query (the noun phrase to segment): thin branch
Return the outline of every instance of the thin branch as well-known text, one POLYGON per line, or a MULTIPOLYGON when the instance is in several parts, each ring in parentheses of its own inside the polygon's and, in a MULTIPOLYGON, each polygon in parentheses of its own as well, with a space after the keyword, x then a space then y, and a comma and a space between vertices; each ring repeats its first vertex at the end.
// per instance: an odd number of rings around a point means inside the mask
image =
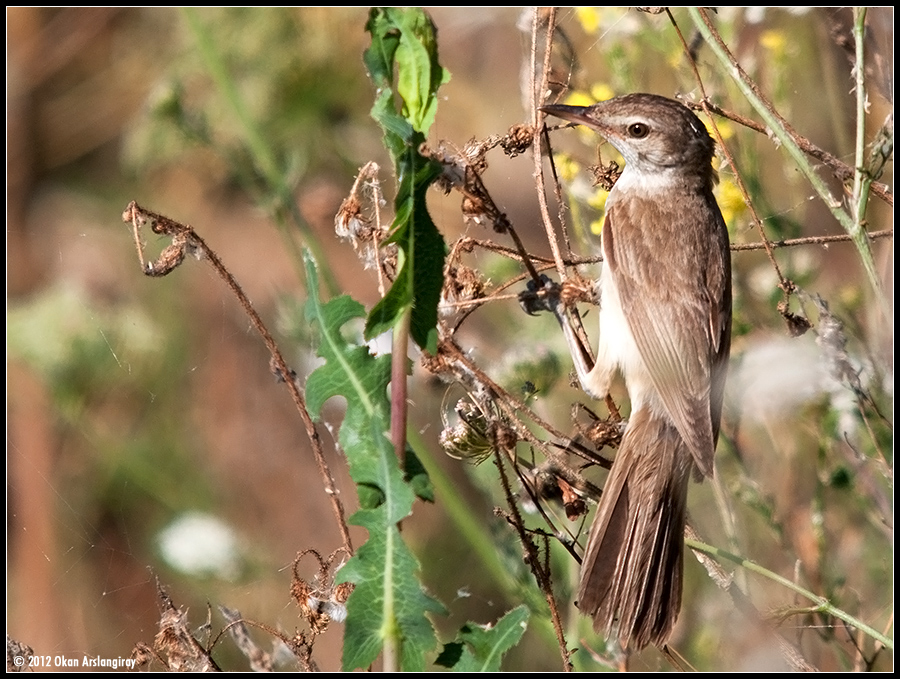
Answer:
POLYGON ((684 51, 690 64, 702 94, 701 104, 716 136, 719 147, 725 155, 727 162, 734 171, 735 181, 744 201, 748 208, 770 262, 779 281, 779 286, 784 294, 784 303, 786 303, 793 286, 783 275, 774 255, 774 251, 766 235, 763 223, 755 208, 745 184, 728 146, 726 145, 716 122, 708 106, 708 97, 691 49, 686 42, 670 10, 665 10, 683 46, 684 51))
POLYGON ((143 273, 150 276, 164 276, 174 270, 183 260, 186 253, 207 260, 234 295, 269 350, 277 375, 285 382, 304 424, 321 475, 337 521, 345 548, 352 554, 353 550, 343 507, 334 478, 325 459, 322 443, 305 403, 304 397, 274 339, 239 284, 215 253, 191 227, 141 207, 133 200, 123 214, 123 221, 132 224, 137 250, 143 273), (171 236, 173 244, 164 249, 157 262, 146 262, 139 230, 148 223, 154 233, 171 236))
MULTIPOLYGON (((730 244, 731 251, 745 251, 766 249, 767 245, 774 248, 793 247, 803 245, 827 245, 832 243, 849 242, 852 238, 847 234, 835 234, 837 235, 812 236, 763 242, 734 244, 730 244)), ((464 242, 487 249, 509 258, 518 260, 521 256, 514 250, 487 240, 464 237, 464 242)), ((565 266, 575 266, 601 263, 603 259, 602 255, 582 256, 571 255, 563 260, 565 266)), ((893 237, 893 228, 869 233, 869 237, 873 240, 893 237)), ((545 264, 553 264, 553 259, 539 255, 529 254, 531 260, 545 264)), ((538 271, 544 270, 544 267, 538 267, 538 271)))
MULTIPOLYGON (((735 252, 762 250, 770 247, 774 249, 807 245, 820 245, 827 246, 833 243, 849 242, 852 238, 846 234, 813 236, 753 243, 731 244, 730 251, 735 252)), ((521 298, 521 293, 500 294, 500 292, 520 283, 525 279, 525 275, 521 274, 495 287, 495 292, 478 298, 459 301, 443 301, 442 306, 447 308, 466 309, 471 311, 491 302, 517 300, 521 298)), ((465 236, 459 239, 454 246, 454 252, 467 250, 473 247, 479 247, 516 261, 522 261, 523 257, 517 249, 498 244, 492 241, 465 236)), ((583 256, 571 255, 563 259, 564 265, 574 267, 602 263, 603 259, 602 255, 583 256)), ((541 264, 534 267, 537 274, 554 268, 553 258, 528 253, 527 258, 541 264)), ((870 233, 869 237, 873 240, 893 237, 893 228, 870 233)), ((458 329, 467 316, 457 320, 454 331, 458 329)))
POLYGON ((893 650, 893 641, 882 633, 834 605, 825 598, 821 597, 786 578, 742 557, 693 539, 686 539, 686 544, 690 549, 735 563, 748 570, 767 578, 800 595, 814 603, 813 611, 831 615, 864 632, 884 645, 888 649, 893 650))
MULTIPOLYGON (((840 235, 818 236, 814 236, 791 239, 786 239, 775 241, 768 241, 768 245, 777 248, 814 244, 827 245, 831 243, 848 242, 852 240, 851 236, 847 234, 838 234, 840 235)), ((746 244, 731 244, 731 251, 742 251, 763 249, 767 247, 767 243, 750 243, 746 244)), ((868 237, 873 240, 893 237, 893 229, 883 230, 869 233, 868 237)))
POLYGON ((539 30, 540 12, 535 7, 533 20, 531 54, 532 62, 531 105, 533 126, 535 131, 533 145, 534 176, 538 189, 538 198, 542 221, 561 282, 566 280, 567 275, 548 208, 544 189, 545 183, 543 174, 542 135, 538 133, 541 128, 545 114, 538 109, 543 103, 544 93, 547 89, 553 32, 555 28, 556 12, 554 7, 548 11, 547 22, 547 35, 540 85, 534 81, 537 70, 537 42, 539 30))
MULTIPOLYGON (((854 168, 827 151, 817 146, 805 137, 800 136, 796 140, 799 147, 804 153, 828 166, 831 170, 834 177, 843 182, 848 182, 854 178, 854 168)), ((735 112, 724 108, 704 98, 703 103, 696 103, 684 102, 691 110, 710 111, 721 117, 725 118, 754 131, 768 136, 765 126, 735 112)), ((872 192, 890 206, 894 204, 893 194, 889 186, 881 182, 873 181, 871 187, 872 192)))
MULTIPOLYGON (((515 498, 510 487, 504 466, 503 457, 499 448, 495 450, 495 462, 511 515, 511 521, 516 529, 521 544, 526 554, 526 560, 549 607, 554 630, 563 662, 563 670, 570 673, 573 669, 562 626, 559 610, 553 591, 553 585, 549 569, 542 566, 537 548, 527 532, 515 498)), ((514 455, 514 450, 503 450, 507 456, 514 455)))
MULTIPOLYGON (((713 53, 724 66, 746 98, 761 116, 772 133, 784 147, 831 213, 852 238, 882 312, 888 320, 892 320, 892 313, 876 270, 868 238, 863 227, 863 222, 842 209, 842 202, 834 198, 825 183, 810 163, 796 141, 800 136, 763 95, 753 80, 748 76, 722 39, 705 12, 695 8, 689 8, 688 12, 698 30, 703 36, 713 53)), ((856 63, 856 72, 863 71, 863 63, 856 63)), ((863 173, 863 167, 857 167, 855 173, 863 173)))

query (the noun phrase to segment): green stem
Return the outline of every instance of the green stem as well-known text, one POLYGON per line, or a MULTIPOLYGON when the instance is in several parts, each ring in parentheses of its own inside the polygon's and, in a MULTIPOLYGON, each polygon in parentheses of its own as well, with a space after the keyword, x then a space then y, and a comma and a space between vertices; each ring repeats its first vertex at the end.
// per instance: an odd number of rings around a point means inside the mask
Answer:
POLYGON ((889 650, 893 651, 893 641, 873 628, 830 603, 827 599, 819 596, 784 577, 740 556, 698 541, 690 539, 685 539, 685 543, 688 548, 710 555, 719 559, 733 562, 748 570, 763 576, 812 601, 815 605, 814 610, 831 615, 862 631, 883 644, 889 650))
MULTIPOLYGON (((855 20, 853 30, 855 45, 856 66, 855 70, 856 80, 855 86, 856 96, 856 127, 854 184, 852 198, 852 229, 849 233, 857 249, 869 246, 868 234, 865 229, 869 190, 873 180, 865 166, 865 135, 867 98, 865 84, 864 52, 866 8, 854 7, 853 12, 855 20)), ((892 319, 887 301, 882 295, 880 299, 884 312, 892 319)), ((874 270, 869 277, 875 275, 874 270)))
POLYGON ((855 71, 856 77, 856 118, 855 167, 853 195, 854 203, 858 205, 861 201, 864 176, 862 169, 864 165, 866 105, 865 86, 864 52, 864 37, 866 9, 855 7, 853 13, 855 18, 853 31, 854 35, 857 67, 855 71))
POLYGON ((280 197, 289 195, 290 191, 283 178, 282 172, 274 154, 249 112, 221 55, 214 44, 211 34, 202 23, 195 8, 182 8, 182 13, 194 37, 203 60, 213 80, 241 126, 248 145, 266 181, 277 190, 280 197))

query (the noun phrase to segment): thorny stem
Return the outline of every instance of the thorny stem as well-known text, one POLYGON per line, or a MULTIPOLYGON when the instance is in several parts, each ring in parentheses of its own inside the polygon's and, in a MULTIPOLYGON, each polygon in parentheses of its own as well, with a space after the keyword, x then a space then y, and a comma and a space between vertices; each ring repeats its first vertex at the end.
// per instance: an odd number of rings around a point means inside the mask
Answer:
POLYGON ((146 275, 161 276, 169 273, 180 264, 186 252, 198 255, 206 259, 236 297, 240 305, 263 340, 272 357, 275 366, 284 380, 300 415, 313 448, 313 452, 336 518, 345 548, 352 555, 353 549, 343 507, 334 478, 325 459, 321 440, 306 407, 304 398, 274 339, 239 284, 215 253, 191 227, 141 207, 133 200, 123 214, 123 221, 132 224, 137 251, 142 270, 146 275), (156 262, 146 262, 143 252, 143 244, 140 237, 140 228, 148 223, 154 233, 171 236, 173 241, 156 262))
MULTIPOLYGON (((549 606, 554 630, 556 634, 558 647, 562 656, 564 671, 569 672, 573 669, 563 630, 558 607, 552 589, 552 582, 549 570, 541 564, 539 552, 532 539, 527 533, 515 498, 511 490, 505 469, 504 461, 499 447, 495 451, 495 462, 511 515, 512 522, 516 530, 521 544, 526 554, 526 560, 549 606)), ((503 454, 507 456, 514 456, 514 451, 504 449, 503 454)))

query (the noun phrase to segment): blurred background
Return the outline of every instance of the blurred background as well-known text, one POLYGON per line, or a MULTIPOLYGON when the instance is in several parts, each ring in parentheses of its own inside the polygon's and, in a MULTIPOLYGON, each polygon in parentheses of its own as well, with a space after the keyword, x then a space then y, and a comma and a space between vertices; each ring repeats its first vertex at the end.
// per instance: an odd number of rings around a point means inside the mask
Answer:
MULTIPOLYGON (((299 251, 312 248, 327 282, 323 295, 349 294, 370 308, 378 299, 377 278, 334 233, 334 216, 361 166, 375 159, 388 200, 394 188, 380 130, 369 114, 374 95, 361 60, 368 43, 365 8, 172 10, 7 8, 7 629, 39 655, 129 657, 137 641, 152 643, 159 621, 155 577, 198 627, 218 603, 289 633, 304 625, 289 594, 291 561, 304 548, 330 553, 341 542, 299 418, 286 391, 268 371, 268 353, 231 296, 207 266, 190 261, 162 280, 144 277, 122 212, 130 200, 194 226, 239 281, 301 376, 316 367, 308 329, 297 318, 306 293, 299 251)), ((735 340, 717 483, 693 487, 690 509, 703 536, 812 589, 892 637, 892 320, 881 311, 850 243, 780 249, 776 256, 787 278, 824 300, 847 334, 844 349, 865 397, 829 374, 827 352, 812 333, 792 340, 776 308, 782 297, 772 268, 761 251, 735 253, 735 340)), ((728 10, 717 14, 718 28, 742 64, 798 132, 852 166, 855 124, 850 10, 728 10)), ((522 84, 530 64, 531 13, 517 8, 433 9, 442 64, 451 72, 429 140, 461 146, 531 120, 522 84)), ((554 92, 598 98, 638 91, 699 96, 668 18, 612 8, 559 10, 554 92)), ((570 432, 569 403, 585 397, 566 385, 570 363, 552 319, 527 319, 512 301, 488 305, 459 334, 466 350, 506 385, 537 383, 542 388, 534 409, 570 432)), ((452 612, 435 625, 445 637, 467 620, 488 623, 516 604, 499 594, 442 510, 440 496, 434 505, 418 504, 403 533, 423 564, 423 581, 452 612)), ((782 153, 763 135, 726 123, 730 145, 771 239, 840 234, 841 228, 782 153)), ((730 602, 686 555, 688 585, 675 643, 699 669, 776 669, 785 665, 769 638, 744 626, 730 602)), ((493 468, 468 466, 441 454, 437 445, 447 387, 417 372, 411 391, 413 425, 516 568, 523 568, 513 535, 491 512, 501 501, 493 468)), ((893 656, 831 618, 789 616, 781 629, 820 670, 890 668, 893 656)), ((532 252, 547 256, 529 154, 510 159, 496 151, 484 182, 532 252)), ((592 224, 601 216, 584 166, 595 163, 597 140, 561 131, 552 137, 577 169, 566 184, 577 253, 593 254, 592 224)), ((870 9, 867 34, 870 140, 893 110, 893 9, 870 9)), ((430 212, 449 244, 462 235, 508 241, 462 220, 458 196, 429 195, 430 212)), ((757 119, 701 46, 697 57, 710 95, 723 107, 757 119)), ((736 244, 760 240, 723 167, 720 200, 736 244)), ((542 641, 515 649, 505 669, 557 670, 559 654, 542 641)), ((340 409, 331 408, 321 429, 346 507, 353 511, 356 492, 332 443, 340 409)), ((760 610, 807 604, 768 582, 745 583, 760 610)), ((508 261, 478 253, 469 262, 495 284, 519 272, 508 261)), ((342 630, 336 625, 315 646, 321 668, 338 669, 342 630)), ((883 287, 892 290, 893 240, 872 245, 883 287)), ((893 228, 892 206, 874 197, 867 217, 870 231, 893 228)), ((561 560, 560 597, 569 604, 575 564, 561 560)), ((225 643, 222 666, 243 670, 247 663, 225 643)), ((635 668, 667 667, 658 652, 648 651, 635 668)), ((823 312, 807 297, 807 307, 791 306, 817 324, 823 312)), ((572 645, 591 633, 572 613, 572 645)), ((148 249, 157 254, 163 243, 147 233, 148 249)), ((674 13, 689 40, 688 18, 674 13)), ((843 191, 824 168, 835 196, 843 191)), ((892 186, 892 162, 881 180, 892 186)))

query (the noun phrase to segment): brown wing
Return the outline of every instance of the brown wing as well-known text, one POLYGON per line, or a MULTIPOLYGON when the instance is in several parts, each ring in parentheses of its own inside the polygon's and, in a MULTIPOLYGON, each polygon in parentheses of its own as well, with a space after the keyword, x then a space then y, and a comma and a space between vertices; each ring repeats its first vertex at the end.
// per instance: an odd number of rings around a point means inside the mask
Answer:
POLYGON ((724 222, 711 196, 699 192, 681 196, 677 205, 644 197, 616 197, 608 212, 604 228, 604 252, 616 282, 625 317, 661 402, 704 475, 710 475, 718 431, 730 339, 731 311, 730 286, 730 259, 724 222))

